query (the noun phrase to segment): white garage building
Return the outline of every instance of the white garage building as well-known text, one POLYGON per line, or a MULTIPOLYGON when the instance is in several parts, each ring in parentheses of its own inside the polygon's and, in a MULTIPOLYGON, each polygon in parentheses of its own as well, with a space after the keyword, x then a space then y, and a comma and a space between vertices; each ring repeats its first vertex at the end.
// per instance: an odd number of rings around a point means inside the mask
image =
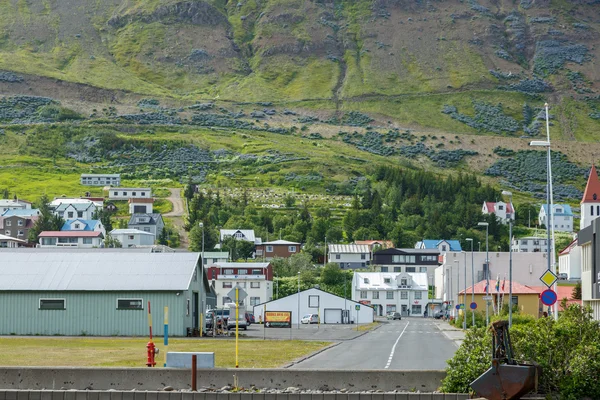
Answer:
POLYGON ((313 288, 279 299, 271 301, 254 306, 253 313, 257 322, 264 320, 263 315, 264 311, 292 311, 292 324, 298 324, 303 315, 310 314, 319 314, 321 323, 328 324, 353 323, 372 323, 374 316, 373 309, 369 306, 354 301, 350 299, 346 299, 325 291, 316 288, 313 288))

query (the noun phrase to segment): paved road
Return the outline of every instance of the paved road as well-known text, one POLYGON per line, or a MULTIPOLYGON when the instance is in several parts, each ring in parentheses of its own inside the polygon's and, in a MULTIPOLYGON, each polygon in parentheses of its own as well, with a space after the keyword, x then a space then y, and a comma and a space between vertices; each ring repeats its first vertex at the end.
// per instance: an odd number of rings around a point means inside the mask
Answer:
POLYGON ((356 325, 330 325, 322 324, 319 326, 315 324, 311 325, 300 325, 299 330, 297 324, 292 325, 292 329, 286 328, 264 328, 262 324, 252 324, 246 331, 242 331, 246 336, 256 338, 276 339, 311 340, 336 342, 339 341, 351 340, 366 333, 364 330, 360 331, 356 331, 356 325))
POLYGON ((455 342, 449 339, 444 332, 438 328, 438 324, 430 319, 416 318, 404 318, 400 321, 388 321, 379 328, 353 340, 345 341, 330 349, 292 366, 299 369, 377 369, 416 370, 445 369, 447 360, 452 357, 457 349, 455 342))

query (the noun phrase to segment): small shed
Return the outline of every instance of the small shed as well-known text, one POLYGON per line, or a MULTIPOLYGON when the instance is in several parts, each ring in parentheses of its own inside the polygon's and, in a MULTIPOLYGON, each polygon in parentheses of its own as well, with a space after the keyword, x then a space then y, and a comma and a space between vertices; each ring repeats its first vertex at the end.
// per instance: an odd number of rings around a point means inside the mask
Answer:
POLYGON ((84 335, 107 336, 148 336, 148 304, 150 300, 155 333, 161 334, 165 306, 169 307, 169 333, 175 336, 186 336, 188 328, 197 328, 199 324, 199 312, 206 303, 206 292, 210 290, 205 274, 203 286, 200 280, 200 253, 183 252, 161 253, 122 251, 88 251, 64 249, 59 252, 32 249, 25 251, 1 251, 0 274, 0 335, 84 335))
POLYGON ((253 311, 256 321, 263 320, 263 311, 292 311, 292 324, 299 324, 300 320, 304 315, 311 314, 318 314, 320 318, 321 323, 328 324, 357 323, 372 323, 374 319, 374 314, 373 310, 370 306, 359 303, 316 288, 311 288, 285 297, 260 304, 255 306, 253 311))

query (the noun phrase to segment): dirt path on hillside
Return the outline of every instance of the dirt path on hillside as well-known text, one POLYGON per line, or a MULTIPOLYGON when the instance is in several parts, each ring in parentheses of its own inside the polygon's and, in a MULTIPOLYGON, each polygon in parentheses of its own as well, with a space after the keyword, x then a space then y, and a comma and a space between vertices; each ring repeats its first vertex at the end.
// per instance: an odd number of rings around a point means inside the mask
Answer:
POLYGON ((163 215, 163 216, 171 219, 175 228, 178 232, 180 236, 180 248, 187 249, 189 246, 188 232, 184 228, 185 221, 184 220, 185 211, 184 202, 181 196, 181 189, 175 188, 168 188, 170 194, 167 200, 171 202, 173 206, 173 210, 170 212, 163 215))

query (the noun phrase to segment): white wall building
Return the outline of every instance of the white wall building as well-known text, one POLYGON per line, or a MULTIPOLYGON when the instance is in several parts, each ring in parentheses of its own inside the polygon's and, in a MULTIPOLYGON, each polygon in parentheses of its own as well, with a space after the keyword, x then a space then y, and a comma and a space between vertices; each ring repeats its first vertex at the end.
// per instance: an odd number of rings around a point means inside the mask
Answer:
POLYGON ((501 222, 505 224, 510 220, 515 220, 515 216, 514 207, 512 203, 507 203, 501 201, 497 202, 484 202, 482 208, 482 214, 486 215, 489 214, 495 214, 496 218, 501 222))
POLYGON ((369 273, 355 272, 352 285, 352 300, 370 305, 374 308, 376 315, 383 316, 390 312, 399 312, 404 316, 422 316, 427 309, 428 300, 428 280, 427 273, 369 273))
POLYGON ((329 324, 352 323, 364 324, 373 323, 374 313, 372 308, 349 299, 343 298, 316 288, 311 288, 282 298, 254 306, 254 314, 256 321, 263 320, 263 311, 292 311, 292 324, 299 324, 300 319, 305 315, 310 314, 319 314, 321 324, 329 324))
POLYGON ((152 196, 151 188, 133 188, 115 187, 111 187, 108 191, 108 196, 109 200, 127 200, 131 198, 137 199, 144 198, 151 198, 152 196))
MULTIPOLYGON (((472 287, 471 256, 473 256, 474 282, 478 283, 486 278, 487 267, 486 262, 486 251, 480 252, 449 252, 443 255, 442 265, 436 269, 434 278, 435 286, 435 298, 450 302, 452 313, 456 311, 454 307, 457 303, 458 293, 465 288, 464 276, 466 271, 467 281, 466 287, 472 287)), ((547 253, 537 252, 513 253, 513 281, 528 286, 541 286, 540 276, 548 269, 547 253)), ((489 279, 509 280, 509 252, 497 252, 489 251, 489 279)), ((491 293, 495 288, 489 288, 491 293)))
POLYGON ((574 280, 581 279, 581 247, 578 246, 578 240, 574 239, 568 246, 559 253, 558 257, 559 273, 563 273, 567 274, 567 279, 574 280))
POLYGON ((153 208, 154 198, 139 198, 137 199, 129 199, 128 202, 129 210, 129 214, 153 214, 153 208))
POLYGON ((371 255, 368 245, 359 245, 351 244, 347 245, 335 244, 330 244, 328 247, 328 263, 337 263, 341 269, 353 269, 368 268, 371 260, 371 255))
POLYGON ((581 249, 581 281, 583 306, 591 307, 593 319, 600 321, 600 238, 597 234, 600 230, 600 220, 595 218, 588 226, 580 231, 578 237, 578 243, 581 249))
MULTIPOLYGON (((553 204, 552 211, 552 218, 555 231, 573 232, 573 214, 569 205, 567 204, 553 204)), ((540 209, 538 217, 538 221, 539 225, 548 226, 547 217, 548 219, 548 213, 547 204, 543 204, 540 209)))
POLYGON ((115 229, 110 232, 110 236, 114 239, 118 240, 121 244, 123 248, 135 247, 140 246, 150 246, 154 245, 156 238, 154 234, 149 232, 145 232, 137 229, 115 229))
POLYGON ((103 247, 103 242, 104 238, 102 232, 92 231, 42 231, 39 236, 39 241, 40 247, 61 247, 96 248, 103 247))
POLYGON ((600 183, 595 166, 592 166, 590 172, 583 197, 581 202, 580 225, 580 230, 581 230, 590 225, 592 221, 600 216, 600 183))
POLYGON ((88 186, 120 186, 121 182, 120 174, 81 174, 80 181, 81 185, 88 186))
POLYGON ((79 219, 90 220, 94 220, 94 214, 101 208, 95 203, 93 201, 81 199, 57 199, 48 204, 53 210, 54 214, 59 216, 65 220, 79 219))
POLYGON ((206 268, 213 264, 220 262, 228 262, 229 260, 229 253, 227 252, 203 252, 202 254, 201 252, 204 267, 206 268))
POLYGON ((26 202, 24 201, 8 199, 0 199, 0 215, 9 210, 31 209, 31 203, 26 202))
POLYGON ((236 300, 227 295, 238 283, 248 295, 243 303, 249 308, 257 304, 272 300, 273 296, 272 267, 268 262, 261 263, 247 262, 217 262, 209 265, 206 271, 209 281, 211 281, 217 298, 217 306, 222 308, 225 304, 234 302, 236 300))
POLYGON ((523 237, 521 238, 513 238, 511 245, 513 252, 547 252, 547 238, 535 237, 523 237))
POLYGON ((257 245, 261 244, 263 240, 259 237, 256 237, 253 229, 247 230, 249 229, 220 229, 220 242, 222 242, 229 237, 233 237, 237 240, 242 240, 251 242, 257 245))

